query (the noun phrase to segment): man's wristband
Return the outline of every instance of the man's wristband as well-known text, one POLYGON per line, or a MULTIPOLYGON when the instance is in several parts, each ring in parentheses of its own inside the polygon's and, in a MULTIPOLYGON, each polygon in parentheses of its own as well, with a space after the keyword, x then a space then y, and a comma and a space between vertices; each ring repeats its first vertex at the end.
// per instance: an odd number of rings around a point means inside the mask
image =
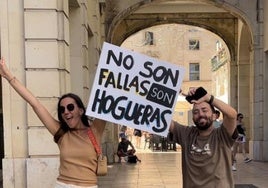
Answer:
POLYGON ((210 100, 208 102, 211 106, 214 100, 214 96, 212 95, 211 94, 210 100))

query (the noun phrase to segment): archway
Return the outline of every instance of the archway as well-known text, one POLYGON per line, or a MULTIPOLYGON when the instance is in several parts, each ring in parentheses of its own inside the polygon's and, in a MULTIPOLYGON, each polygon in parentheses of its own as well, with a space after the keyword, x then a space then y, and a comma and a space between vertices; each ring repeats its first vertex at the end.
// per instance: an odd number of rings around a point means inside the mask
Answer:
MULTIPOLYGON (((192 87, 203 87, 210 93, 228 103, 229 103, 228 96, 230 85, 229 81, 230 69, 230 54, 224 41, 217 35, 203 28, 181 24, 163 24, 161 25, 153 26, 139 31, 126 39, 121 45, 123 47, 176 65, 185 67, 185 73, 181 89, 186 92, 192 87)), ((191 111, 192 106, 187 102, 183 96, 180 95, 174 113, 173 119, 184 125, 193 125, 191 111)))
MULTIPOLYGON (((119 45, 128 37, 140 30, 157 25, 173 23, 180 24, 184 24, 196 26, 206 29, 216 34, 222 38, 228 47, 230 54, 230 74, 229 103, 240 112, 241 107, 242 109, 251 109, 245 112, 248 116, 245 123, 249 126, 254 126, 253 121, 255 121, 253 116, 254 112, 253 99, 255 97, 253 94, 253 82, 251 82, 247 79, 240 83, 242 77, 246 75, 250 77, 254 77, 253 67, 254 61, 252 47, 253 42, 252 31, 253 33, 252 25, 248 25, 250 22, 245 14, 234 5, 217 3, 210 1, 164 1, 154 1, 153 3, 145 1, 138 2, 129 6, 125 6, 114 18, 109 18, 112 20, 108 26, 107 35, 107 41, 114 44, 119 45), (241 55, 249 54, 246 58, 247 64, 242 66, 245 57, 240 57, 241 55), (241 38, 249 38, 246 42, 248 46, 243 46, 244 39, 240 42, 241 38), (251 102, 241 103, 242 98, 243 99, 251 102), (246 68, 246 70, 242 71, 242 67, 246 68), (243 86, 247 83, 247 87, 243 86), (240 68, 237 67, 241 64, 240 68)), ((252 127, 248 129, 253 131, 252 127)))

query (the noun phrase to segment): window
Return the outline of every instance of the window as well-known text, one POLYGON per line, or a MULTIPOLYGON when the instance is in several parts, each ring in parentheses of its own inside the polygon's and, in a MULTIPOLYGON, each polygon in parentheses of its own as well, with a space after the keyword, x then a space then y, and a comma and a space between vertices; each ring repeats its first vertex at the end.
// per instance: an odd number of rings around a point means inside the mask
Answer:
POLYGON ((149 31, 145 32, 145 45, 153 45, 154 43, 153 32, 147 32, 149 31))
POLYGON ((189 50, 199 50, 200 46, 199 40, 191 39, 189 41, 189 50))
POLYGON ((189 73, 189 80, 192 81, 196 80, 200 80, 200 68, 199 63, 190 63, 189 66, 189 70, 190 68, 189 73))

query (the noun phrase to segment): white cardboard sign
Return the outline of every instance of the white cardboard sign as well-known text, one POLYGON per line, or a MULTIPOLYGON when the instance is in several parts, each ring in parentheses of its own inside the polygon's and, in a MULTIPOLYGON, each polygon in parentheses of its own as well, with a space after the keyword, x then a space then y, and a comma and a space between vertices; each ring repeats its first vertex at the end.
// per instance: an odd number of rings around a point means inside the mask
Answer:
POLYGON ((157 59, 104 42, 90 97, 86 113, 89 116, 138 129, 162 136, 167 136, 173 112, 184 75, 185 69, 176 65, 161 61, 157 59))

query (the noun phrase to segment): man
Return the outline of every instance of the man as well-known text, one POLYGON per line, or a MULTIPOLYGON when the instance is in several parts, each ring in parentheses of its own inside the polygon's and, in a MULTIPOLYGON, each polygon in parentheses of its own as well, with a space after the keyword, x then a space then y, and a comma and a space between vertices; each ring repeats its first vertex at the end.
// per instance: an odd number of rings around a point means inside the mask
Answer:
POLYGON ((121 137, 121 141, 118 145, 117 154, 119 158, 119 162, 118 160, 119 164, 121 161, 121 157, 125 157, 129 155, 130 154, 134 154, 136 152, 134 147, 132 143, 125 137, 121 137), (129 145, 132 149, 128 150, 129 145))
MULTIPOLYGON (((182 151, 182 161, 183 183, 183 188, 202 188, 229 188, 234 187, 231 166, 232 161, 231 158, 231 150, 234 140, 232 137, 236 128, 236 110, 222 101, 213 97, 214 96, 207 93, 197 100, 191 100, 193 107, 192 111, 194 126, 183 126, 173 121, 171 122, 170 131, 173 132, 174 140, 181 145, 182 151), (215 119, 214 112, 214 106, 222 112, 223 116, 223 125, 216 129, 213 125, 213 120, 215 119)), ((197 88, 191 88, 189 91, 188 96, 194 96, 197 88)))

